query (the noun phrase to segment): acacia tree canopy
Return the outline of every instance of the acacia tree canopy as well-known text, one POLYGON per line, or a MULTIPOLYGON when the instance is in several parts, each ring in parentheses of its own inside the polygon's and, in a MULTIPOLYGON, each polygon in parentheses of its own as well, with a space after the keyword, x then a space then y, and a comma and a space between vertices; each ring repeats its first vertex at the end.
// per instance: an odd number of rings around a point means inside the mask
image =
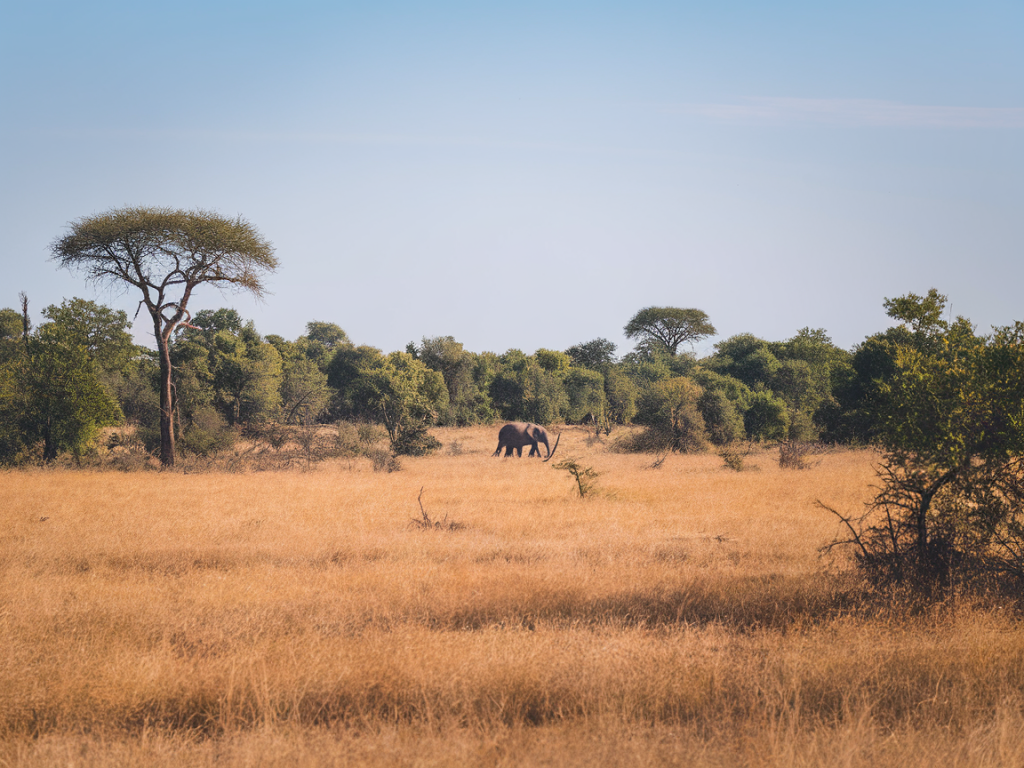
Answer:
POLYGON ((272 244, 242 217, 230 219, 208 211, 161 208, 130 207, 82 218, 70 224, 70 232, 51 243, 52 258, 62 267, 83 274, 90 281, 115 287, 132 286, 142 293, 141 301, 151 316, 160 361, 161 461, 166 467, 174 464, 173 403, 169 343, 172 333, 183 323, 189 323, 188 303, 196 287, 207 282, 223 289, 247 290, 260 299, 265 291, 261 276, 278 265, 272 244))
POLYGON ((641 345, 655 344, 664 348, 674 356, 677 352, 678 346, 683 343, 691 343, 717 333, 706 313, 699 309, 668 307, 647 307, 637 312, 624 328, 625 337, 632 339, 638 339, 641 345))

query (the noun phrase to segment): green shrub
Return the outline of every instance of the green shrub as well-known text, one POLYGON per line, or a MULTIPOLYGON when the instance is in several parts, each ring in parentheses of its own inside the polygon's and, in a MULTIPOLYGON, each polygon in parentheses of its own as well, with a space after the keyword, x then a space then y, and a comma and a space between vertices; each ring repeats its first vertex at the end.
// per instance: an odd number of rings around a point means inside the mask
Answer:
MULTIPOLYGON (((183 453, 201 456, 210 456, 218 452, 230 449, 234 446, 237 437, 235 431, 230 428, 224 418, 215 408, 207 406, 198 410, 193 416, 191 422, 182 432, 176 443, 183 453)), ((156 446, 159 446, 159 434, 157 434, 156 446)))

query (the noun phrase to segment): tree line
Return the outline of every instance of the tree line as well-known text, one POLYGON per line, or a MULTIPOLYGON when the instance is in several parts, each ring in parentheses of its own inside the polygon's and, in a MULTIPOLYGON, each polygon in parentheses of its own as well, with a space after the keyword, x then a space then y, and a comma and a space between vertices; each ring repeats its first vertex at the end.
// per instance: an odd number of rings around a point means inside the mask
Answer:
MULTIPOLYGON (((708 316, 700 310, 649 306, 632 317, 624 328, 637 347, 619 357, 614 343, 600 337, 562 350, 472 352, 451 336, 423 338, 394 353, 354 343, 337 323, 310 320, 304 334, 293 340, 262 333, 234 309, 200 310, 168 340, 173 418, 183 451, 206 454, 227 446, 238 432, 270 423, 307 425, 349 420, 381 423, 398 455, 424 453, 434 447, 429 426, 462 426, 507 421, 590 424, 607 430, 634 423, 647 428, 623 449, 697 451, 742 440, 786 440, 867 443, 881 427, 875 406, 879 389, 895 370, 897 350, 918 332, 901 325, 870 338, 850 352, 834 346, 824 330, 805 328, 786 341, 767 341, 749 333, 717 342, 713 353, 700 359, 676 339, 692 343, 715 332, 708 316)), ((160 353, 133 344, 127 314, 78 297, 43 309, 44 323, 33 328, 27 307, 0 309, 0 460, 10 464, 37 456, 50 461, 62 450, 81 455, 102 426, 125 422, 135 426, 150 449, 160 451, 160 353)))

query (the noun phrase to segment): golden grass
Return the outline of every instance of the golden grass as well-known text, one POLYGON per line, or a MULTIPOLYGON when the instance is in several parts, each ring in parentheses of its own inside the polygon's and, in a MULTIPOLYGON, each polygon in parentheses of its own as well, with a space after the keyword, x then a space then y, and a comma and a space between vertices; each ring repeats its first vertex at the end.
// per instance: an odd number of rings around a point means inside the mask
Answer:
POLYGON ((0 765, 952 765, 1024 765, 1024 637, 1013 611, 954 600, 921 614, 863 599, 862 588, 839 564, 821 560, 817 549, 838 533, 835 519, 813 505, 816 498, 853 512, 871 495, 871 452, 830 452, 808 471, 780 470, 773 451, 753 456, 756 471, 733 473, 715 456, 671 457, 655 471, 648 456, 613 454, 578 430, 564 432, 558 456, 572 455, 601 473, 598 495, 580 501, 571 476, 537 460, 492 458, 496 429, 437 430, 442 442, 460 441, 463 454, 404 460, 400 473, 374 473, 365 459, 306 472, 239 474, 10 472, 0 475, 0 642, 0 765), (428 513, 466 526, 454 532, 412 526, 421 487, 428 513))

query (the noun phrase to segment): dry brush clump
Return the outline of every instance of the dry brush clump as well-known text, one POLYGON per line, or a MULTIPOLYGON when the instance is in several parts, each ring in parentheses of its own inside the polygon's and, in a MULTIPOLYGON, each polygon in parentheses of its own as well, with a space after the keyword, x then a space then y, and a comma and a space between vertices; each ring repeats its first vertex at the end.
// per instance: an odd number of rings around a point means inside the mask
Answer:
POLYGON ((602 492, 582 504, 566 496, 566 476, 535 460, 492 460, 494 429, 441 432, 466 444, 463 455, 411 458, 400 474, 375 474, 367 464, 259 474, 7 472, 0 518, 0 623, 7 651, 0 659, 0 761, 42 765, 72 754, 79 763, 240 764, 258 753, 265 764, 383 764, 429 758, 440 764, 516 763, 652 765, 706 759, 708 765, 913 764, 923 754, 939 765, 951 757, 966 765, 1024 754, 1024 647, 1015 611, 997 602, 948 601, 925 613, 866 599, 865 585, 846 570, 830 573, 817 550, 836 533, 835 519, 813 505, 823 495, 851 507, 870 495, 871 453, 835 451, 805 473, 785 472, 772 463, 756 473, 723 472, 715 455, 677 456, 657 473, 644 471, 648 459, 570 443, 570 451, 602 476, 602 492), (457 535, 423 535, 408 520, 413 497, 434 531, 438 509, 465 526, 457 535))

